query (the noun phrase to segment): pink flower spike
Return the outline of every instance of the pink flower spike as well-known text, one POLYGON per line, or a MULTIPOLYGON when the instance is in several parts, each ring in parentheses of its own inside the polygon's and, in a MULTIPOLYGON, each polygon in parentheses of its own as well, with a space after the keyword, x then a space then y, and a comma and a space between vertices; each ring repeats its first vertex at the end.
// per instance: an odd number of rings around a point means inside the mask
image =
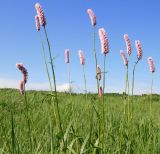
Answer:
POLYGON ((96 26, 96 17, 92 9, 88 9, 87 12, 90 18, 92 26, 96 26))
POLYGON ((132 48, 131 50, 131 44, 128 34, 126 34, 125 33, 124 38, 126 45, 128 55, 132 55, 131 54, 132 50, 131 52, 132 48))
POLYGON ((28 77, 28 73, 26 69, 23 65, 22 63, 17 63, 16 66, 21 72, 22 74, 22 81, 20 83, 20 93, 23 94, 24 94, 25 90, 25 85, 27 82, 28 77))
POLYGON ((137 56, 138 60, 141 60, 142 58, 142 53, 143 55, 142 50, 141 44, 139 40, 136 40, 135 43, 135 45, 137 49, 137 56))
POLYGON ((103 93, 102 86, 100 86, 99 89, 99 97, 102 97, 103 93))
POLYGON ((69 63, 69 49, 66 49, 65 52, 65 62, 68 63, 69 63))
POLYGON ((46 25, 46 21, 44 13, 42 7, 39 3, 36 3, 35 6, 35 8, 37 12, 38 18, 39 16, 39 21, 41 26, 45 26, 46 25))
POLYGON ((99 65, 97 65, 97 79, 100 80, 101 80, 101 70, 99 65))
POLYGON ((24 81, 20 81, 20 94, 22 94, 23 95, 25 91, 25 86, 24 81))
POLYGON ((150 57, 147 59, 149 67, 151 73, 154 73, 155 71, 155 67, 154 62, 152 58, 153 57, 150 57))
POLYGON ((128 66, 128 61, 126 56, 123 50, 120 50, 120 53, 124 62, 124 65, 128 66))
POLYGON ((36 15, 35 18, 36 30, 39 31, 40 31, 40 24, 38 15, 36 15))
POLYGON ((104 28, 100 28, 99 31, 99 35, 101 43, 101 49, 103 54, 107 54, 109 51, 109 45, 107 36, 104 28))
POLYGON ((85 58, 82 50, 79 50, 79 54, 80 62, 81 65, 85 65, 85 58))

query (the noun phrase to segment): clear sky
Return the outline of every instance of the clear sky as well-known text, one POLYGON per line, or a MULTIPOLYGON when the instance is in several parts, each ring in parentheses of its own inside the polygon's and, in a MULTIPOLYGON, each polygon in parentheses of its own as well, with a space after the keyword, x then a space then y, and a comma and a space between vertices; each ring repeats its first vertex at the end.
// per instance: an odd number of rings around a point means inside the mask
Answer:
MULTIPOLYGON (((88 89, 93 91, 96 87, 95 74, 95 66, 93 53, 92 34, 93 30, 86 10, 89 8, 93 9, 97 18, 97 29, 103 27, 106 29, 110 46, 110 52, 107 56, 107 61, 106 66, 108 74, 106 76, 106 91, 109 92, 111 91, 120 92, 124 89, 125 77, 125 68, 120 53, 120 49, 125 50, 125 43, 122 36, 127 32, 132 42, 132 52, 129 70, 130 80, 131 81, 133 65, 136 60, 136 56, 137 52, 134 45, 134 40, 137 39, 141 40, 143 51, 143 58, 137 66, 135 80, 135 89, 136 93, 149 92, 151 78, 147 62, 147 57, 152 56, 155 62, 156 68, 156 72, 154 76, 154 92, 160 93, 160 62, 159 58, 160 46, 160 19, 159 21, 160 13, 160 0, 40 0, 38 1, 43 7, 47 22, 47 29, 50 41, 51 41, 53 54, 56 58, 55 65, 57 84, 62 85, 68 82, 67 66, 64 61, 64 51, 66 48, 70 48, 71 72, 71 78, 75 86, 77 86, 81 89, 83 89, 83 80, 82 69, 79 63, 78 50, 83 49, 86 59, 86 64, 85 69, 87 77, 87 83, 88 89)), ((8 87, 10 82, 11 87, 17 86, 13 83, 21 79, 20 73, 16 70, 15 65, 18 62, 22 62, 27 67, 29 74, 29 78, 28 83, 32 83, 36 85, 40 88, 44 86, 48 81, 45 73, 45 69, 42 57, 41 45, 39 41, 39 37, 35 29, 34 17, 36 13, 34 5, 37 1, 31 0, 7 0, 1 1, 0 10, 1 17, 0 40, 0 87, 8 87)), ((97 45, 96 45, 99 63, 102 67, 103 54, 102 56, 98 32, 97 34, 97 45)))

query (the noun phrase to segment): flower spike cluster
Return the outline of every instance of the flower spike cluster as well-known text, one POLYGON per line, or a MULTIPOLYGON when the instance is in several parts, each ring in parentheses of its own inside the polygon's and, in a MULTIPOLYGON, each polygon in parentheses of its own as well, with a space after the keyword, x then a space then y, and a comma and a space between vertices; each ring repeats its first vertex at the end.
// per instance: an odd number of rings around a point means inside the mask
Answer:
POLYGON ((153 57, 150 57, 147 59, 149 67, 151 73, 154 73, 155 71, 155 67, 154 62, 152 58, 153 57))
POLYGON ((65 52, 65 62, 68 63, 69 63, 69 49, 66 49, 65 52))
POLYGON ((99 97, 102 97, 103 93, 102 86, 100 86, 99 89, 99 97))
POLYGON ((100 80, 101 80, 101 70, 99 65, 97 65, 97 79, 100 80))
POLYGON ((22 63, 17 63, 16 66, 21 72, 22 74, 22 80, 20 82, 20 93, 23 94, 24 94, 25 90, 25 84, 27 83, 28 75, 27 69, 24 67, 22 63))
POLYGON ((40 24, 38 15, 36 15, 35 18, 36 30, 39 31, 40 31, 40 24))
POLYGON ((82 50, 79 50, 79 54, 80 62, 81 65, 85 65, 85 58, 82 50))
POLYGON ((142 51, 142 47, 141 44, 139 40, 136 40, 135 43, 135 45, 137 49, 137 56, 138 60, 141 60, 142 58, 142 53, 143 55, 142 51))
POLYGON ((127 53, 130 57, 132 51, 131 44, 128 34, 126 34, 125 33, 124 38, 126 45, 127 53))
POLYGON ((92 9, 88 9, 87 12, 90 18, 92 26, 96 26, 96 17, 92 9))
POLYGON ((120 50, 120 53, 124 62, 124 65, 128 66, 128 61, 126 56, 123 50, 120 50))
POLYGON ((39 21, 41 26, 45 26, 46 25, 46 21, 44 13, 42 7, 39 3, 36 3, 35 6, 35 8, 37 12, 38 18, 39 16, 39 21))
POLYGON ((105 54, 109 53, 109 45, 107 36, 104 28, 100 28, 99 31, 99 36, 101 44, 101 49, 103 54, 105 54))

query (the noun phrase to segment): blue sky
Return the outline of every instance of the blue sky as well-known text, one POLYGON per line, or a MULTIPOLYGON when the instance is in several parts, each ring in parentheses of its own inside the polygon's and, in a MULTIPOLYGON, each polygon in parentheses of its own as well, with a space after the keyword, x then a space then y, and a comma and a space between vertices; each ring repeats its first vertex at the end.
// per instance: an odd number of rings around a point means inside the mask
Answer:
MULTIPOLYGON (((147 62, 147 57, 152 56, 155 62, 156 68, 156 72, 154 76, 154 92, 160 93, 160 75, 160 62, 159 58, 160 46, 159 39, 160 41, 160 22, 159 18, 160 12, 159 8, 160 4, 160 0, 131 0, 133 1, 125 0, 121 1, 115 0, 64 0, 39 0, 39 2, 43 7, 47 21, 47 30, 52 47, 53 54, 56 58, 55 65, 57 84, 61 85, 68 82, 67 66, 64 61, 64 51, 66 48, 70 48, 71 70, 71 78, 75 85, 79 86, 82 90, 83 86, 83 82, 82 69, 79 63, 78 50, 83 49, 86 59, 86 64, 85 69, 87 77, 87 83, 88 89, 92 90, 96 87, 95 74, 95 67, 93 53, 92 35, 93 29, 90 23, 90 20, 86 12, 87 8, 92 8, 96 14, 97 20, 97 32, 99 28, 103 27, 106 29, 110 46, 110 52, 107 56, 107 61, 106 66, 108 73, 106 76, 106 91, 108 92, 112 91, 119 92, 124 89, 125 72, 125 68, 119 52, 121 48, 125 50, 125 43, 122 36, 127 32, 132 42, 132 52, 129 71, 130 79, 137 52, 134 45, 134 40, 137 39, 141 40, 143 51, 143 58, 137 66, 135 80, 135 91, 138 93, 149 91, 151 78, 147 62)), ((29 74, 29 78, 28 83, 47 83, 47 77, 45 73, 45 69, 42 57, 41 45, 39 41, 39 37, 35 29, 34 17, 36 13, 34 5, 37 1, 32 0, 24 1, 16 0, 12 1, 6 0, 1 2, 0 9, 1 18, 0 39, 0 79, 4 79, 0 83, 0 87, 4 87, 12 81, 11 88, 14 81, 18 81, 21 77, 20 74, 15 67, 16 62, 22 62, 27 67, 29 74)), ((101 53, 100 41, 97 33, 97 43, 96 45, 99 63, 102 67, 103 56, 101 53)))

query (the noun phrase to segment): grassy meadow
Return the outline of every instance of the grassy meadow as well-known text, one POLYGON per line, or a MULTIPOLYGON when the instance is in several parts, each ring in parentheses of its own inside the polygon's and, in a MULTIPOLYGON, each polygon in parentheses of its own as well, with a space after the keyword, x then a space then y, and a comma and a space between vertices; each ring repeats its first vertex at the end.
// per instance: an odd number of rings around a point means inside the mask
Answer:
POLYGON ((150 96, 145 95, 141 96, 134 96, 133 103, 133 117, 128 119, 127 110, 124 115, 124 104, 125 96, 117 94, 105 94, 105 120, 106 124, 105 131, 105 138, 104 143, 101 142, 102 138, 98 136, 100 116, 98 112, 101 112, 102 108, 102 101, 100 101, 101 97, 97 97, 97 95, 89 94, 87 98, 82 94, 78 94, 58 93, 58 97, 60 113, 62 123, 63 133, 57 128, 54 110, 54 106, 52 98, 48 92, 26 91, 27 105, 25 103, 25 97, 19 94, 19 90, 9 89, 0 89, 0 153, 6 154, 7 153, 21 153, 25 154, 30 153, 38 154, 57 153, 108 153, 108 154, 113 153, 118 154, 122 153, 145 154, 156 154, 160 153, 160 96, 156 95, 153 95, 151 113, 149 112, 150 106, 150 96), (30 123, 29 128, 28 123, 30 123))

